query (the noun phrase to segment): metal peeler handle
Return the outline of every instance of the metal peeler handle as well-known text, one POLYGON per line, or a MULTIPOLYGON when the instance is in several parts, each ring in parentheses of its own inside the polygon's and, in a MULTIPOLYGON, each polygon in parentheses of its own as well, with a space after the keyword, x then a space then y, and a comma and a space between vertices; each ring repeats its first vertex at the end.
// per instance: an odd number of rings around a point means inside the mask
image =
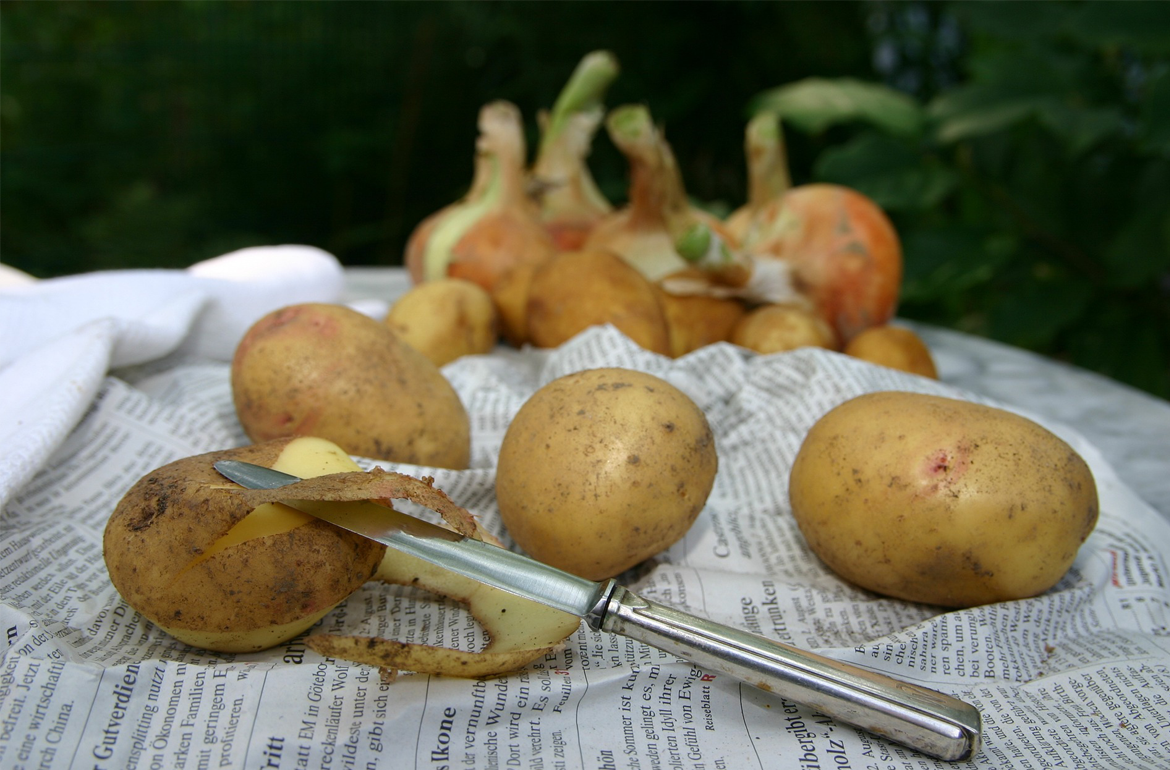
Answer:
POLYGON ((624 635, 743 681, 936 758, 952 761, 971 759, 980 749, 981 715, 973 706, 956 698, 802 650, 755 634, 719 624, 642 598, 610 580, 612 587, 586 620, 595 629, 624 635))

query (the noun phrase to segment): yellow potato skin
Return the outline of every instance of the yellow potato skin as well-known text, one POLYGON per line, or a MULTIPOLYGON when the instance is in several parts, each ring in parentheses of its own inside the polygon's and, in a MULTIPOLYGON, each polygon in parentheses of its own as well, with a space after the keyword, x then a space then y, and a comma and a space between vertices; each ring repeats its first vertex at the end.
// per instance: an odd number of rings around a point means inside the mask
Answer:
POLYGON ((643 348, 665 355, 670 355, 670 335, 658 288, 640 273, 615 254, 601 250, 560 253, 536 268, 530 282, 526 308, 528 341, 540 348, 557 347, 591 326, 612 324, 643 348))
POLYGON ((845 346, 843 352, 847 355, 890 368, 938 380, 938 373, 934 360, 926 343, 914 332, 908 328, 885 325, 868 328, 855 337, 845 346))
POLYGON ((254 443, 290 436, 314 436, 330 440, 350 454, 392 461, 464 470, 470 461, 470 421, 456 391, 429 359, 397 338, 387 326, 343 305, 305 303, 276 310, 254 323, 236 348, 231 370, 233 402, 242 427, 254 443))
POLYGON ((949 607, 965 607, 1038 595, 1055 585, 1066 572, 1098 519, 1096 483, 1086 463, 1068 444, 1034 422, 1003 410, 954 399, 904 392, 878 392, 851 399, 827 413, 809 431, 793 464, 789 487, 793 515, 812 550, 840 576, 864 588, 897 598, 949 607))
POLYGON ((819 315, 805 308, 791 305, 770 304, 755 308, 740 319, 731 330, 730 341, 734 344, 764 354, 784 352, 804 347, 818 347, 835 350, 839 348, 834 330, 819 315))
POLYGON ((415 285, 395 302, 385 318, 385 324, 403 341, 426 356, 435 366, 442 366, 463 356, 489 353, 494 348, 498 337, 496 310, 490 294, 477 284, 461 279, 444 278, 415 285))
POLYGON ((718 462, 713 434, 701 410, 681 391, 654 375, 618 368, 588 370, 560 378, 539 389, 522 407, 510 425, 501 446, 496 481, 497 499, 504 524, 517 543, 536 559, 589 579, 613 577, 681 539, 702 509, 714 483, 718 462))
MULTIPOLYGON (((372 541, 294 511, 294 526, 211 553, 213 544, 255 510, 225 490, 236 486, 222 477, 212 465, 220 459, 236 459, 272 467, 292 440, 287 439, 180 459, 145 475, 121 498, 104 531, 104 557, 112 583, 128 604, 176 638, 193 645, 226 652, 249 652, 269 647, 299 634, 376 573, 386 548, 372 541)), ((350 465, 346 470, 359 470, 339 449, 335 454, 350 465)), ((320 472, 311 475, 335 471, 323 457, 320 472)))

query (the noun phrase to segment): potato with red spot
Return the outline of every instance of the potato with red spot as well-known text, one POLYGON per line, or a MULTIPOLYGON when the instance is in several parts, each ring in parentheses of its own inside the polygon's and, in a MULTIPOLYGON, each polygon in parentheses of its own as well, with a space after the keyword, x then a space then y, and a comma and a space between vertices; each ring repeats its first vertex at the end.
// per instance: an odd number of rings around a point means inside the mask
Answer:
POLYGON ((331 440, 353 455, 413 464, 458 469, 467 468, 470 455, 470 419, 457 393, 431 360, 401 341, 387 326, 343 305, 308 303, 276 310, 254 323, 239 344, 232 361, 231 384, 236 413, 247 435, 256 443, 291 436, 315 436, 331 440))
POLYGON ((1098 500, 1095 480, 1085 461, 1064 441, 1036 423, 1005 410, 954 399, 904 392, 877 392, 854 398, 829 411, 809 431, 792 466, 789 489, 793 515, 812 550, 836 573, 859 586, 892 597, 950 607, 963 607, 1035 596, 1054 586, 1065 574, 1098 520, 1098 500))

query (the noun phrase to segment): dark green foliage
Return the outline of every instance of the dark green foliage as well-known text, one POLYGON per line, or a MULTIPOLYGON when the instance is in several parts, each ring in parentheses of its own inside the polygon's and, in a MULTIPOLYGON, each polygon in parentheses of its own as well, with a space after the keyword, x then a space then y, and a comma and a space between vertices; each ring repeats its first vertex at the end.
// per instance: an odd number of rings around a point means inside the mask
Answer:
POLYGON ((954 327, 1068 360, 1165 397, 1170 395, 1170 71, 1170 5, 1155 3, 1049 3, 884 4, 877 6, 875 49, 890 51, 885 74, 892 84, 922 84, 926 74, 955 69, 955 80, 931 89, 911 89, 918 98, 908 103, 905 91, 837 82, 794 82, 759 95, 753 107, 777 110, 791 130, 832 135, 834 141, 817 156, 813 177, 850 186, 870 195, 889 212, 904 240, 906 271, 900 315, 954 327), (940 44, 961 32, 962 46, 948 59, 940 44), (933 41, 935 49, 908 44, 915 40, 933 41))
MULTIPOLYGON (((606 103, 645 102, 667 131, 692 197, 720 213, 744 198, 743 127, 754 109, 776 109, 784 118, 794 181, 839 181, 871 195, 889 211, 904 240, 907 270, 900 315, 987 335, 1085 366, 1165 397, 1170 388, 1170 4, 1134 2, 962 3, 238 2, 40 3, 0 3, 0 260, 39 276, 124 267, 178 267, 245 245, 293 242, 320 245, 349 265, 400 264, 407 235, 423 217, 461 196, 470 180, 477 110, 493 98, 511 99, 523 110, 534 146, 537 110, 548 107, 583 53, 604 47, 615 52, 623 68, 606 103)), ((590 164, 604 192, 618 203, 625 197, 626 165, 602 131, 590 164)))

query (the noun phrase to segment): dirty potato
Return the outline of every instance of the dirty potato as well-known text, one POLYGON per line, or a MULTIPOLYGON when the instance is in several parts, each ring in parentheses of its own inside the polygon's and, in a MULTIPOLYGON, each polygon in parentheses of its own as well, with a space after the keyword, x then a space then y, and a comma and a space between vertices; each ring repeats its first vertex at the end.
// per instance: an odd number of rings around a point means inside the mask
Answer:
POLYGON ((737 345, 762 354, 778 353, 804 347, 816 347, 835 349, 839 346, 835 334, 830 326, 812 310, 794 305, 771 304, 755 308, 737 322, 731 333, 731 342, 737 345))
POLYGON ((639 272, 613 253, 595 250, 560 254, 536 268, 529 288, 527 306, 527 333, 530 342, 539 348, 557 347, 590 326, 611 324, 644 348, 667 356, 670 351, 669 333, 658 289, 639 272))
POLYGON ((862 332, 851 340, 845 347, 843 352, 848 355, 890 368, 938 380, 937 369, 933 358, 925 342, 914 332, 908 328, 885 325, 870 328, 862 332))
POLYGON ((498 337, 496 309, 488 292, 477 284, 461 279, 443 278, 415 285, 393 304, 385 319, 386 325, 403 341, 426 356, 435 366, 442 366, 463 356, 488 353, 494 348, 498 337))
POLYGON ((659 377, 628 369, 608 368, 584 371, 559 378, 539 389, 522 407, 507 430, 499 456, 496 485, 500 514, 510 534, 533 558, 589 579, 609 578, 667 548, 683 536, 702 509, 713 485, 718 463, 713 435, 703 413, 688 396, 659 377))
POLYGON ((1005 410, 954 399, 904 392, 877 392, 852 399, 826 413, 808 433, 792 466, 789 489, 793 515, 813 551, 835 572, 859 586, 892 597, 950 607, 962 607, 1034 596, 1051 588, 1065 574, 1098 519, 1098 501, 1094 477, 1084 460, 1064 441, 1034 422, 1005 410))
POLYGON ((255 443, 283 437, 310 435, 328 439, 352 454, 378 459, 456 469, 466 469, 470 456, 470 419, 457 393, 431 360, 398 339, 384 324, 342 305, 307 303, 279 309, 258 320, 239 343, 232 362, 231 383, 234 406, 243 429, 255 443))

